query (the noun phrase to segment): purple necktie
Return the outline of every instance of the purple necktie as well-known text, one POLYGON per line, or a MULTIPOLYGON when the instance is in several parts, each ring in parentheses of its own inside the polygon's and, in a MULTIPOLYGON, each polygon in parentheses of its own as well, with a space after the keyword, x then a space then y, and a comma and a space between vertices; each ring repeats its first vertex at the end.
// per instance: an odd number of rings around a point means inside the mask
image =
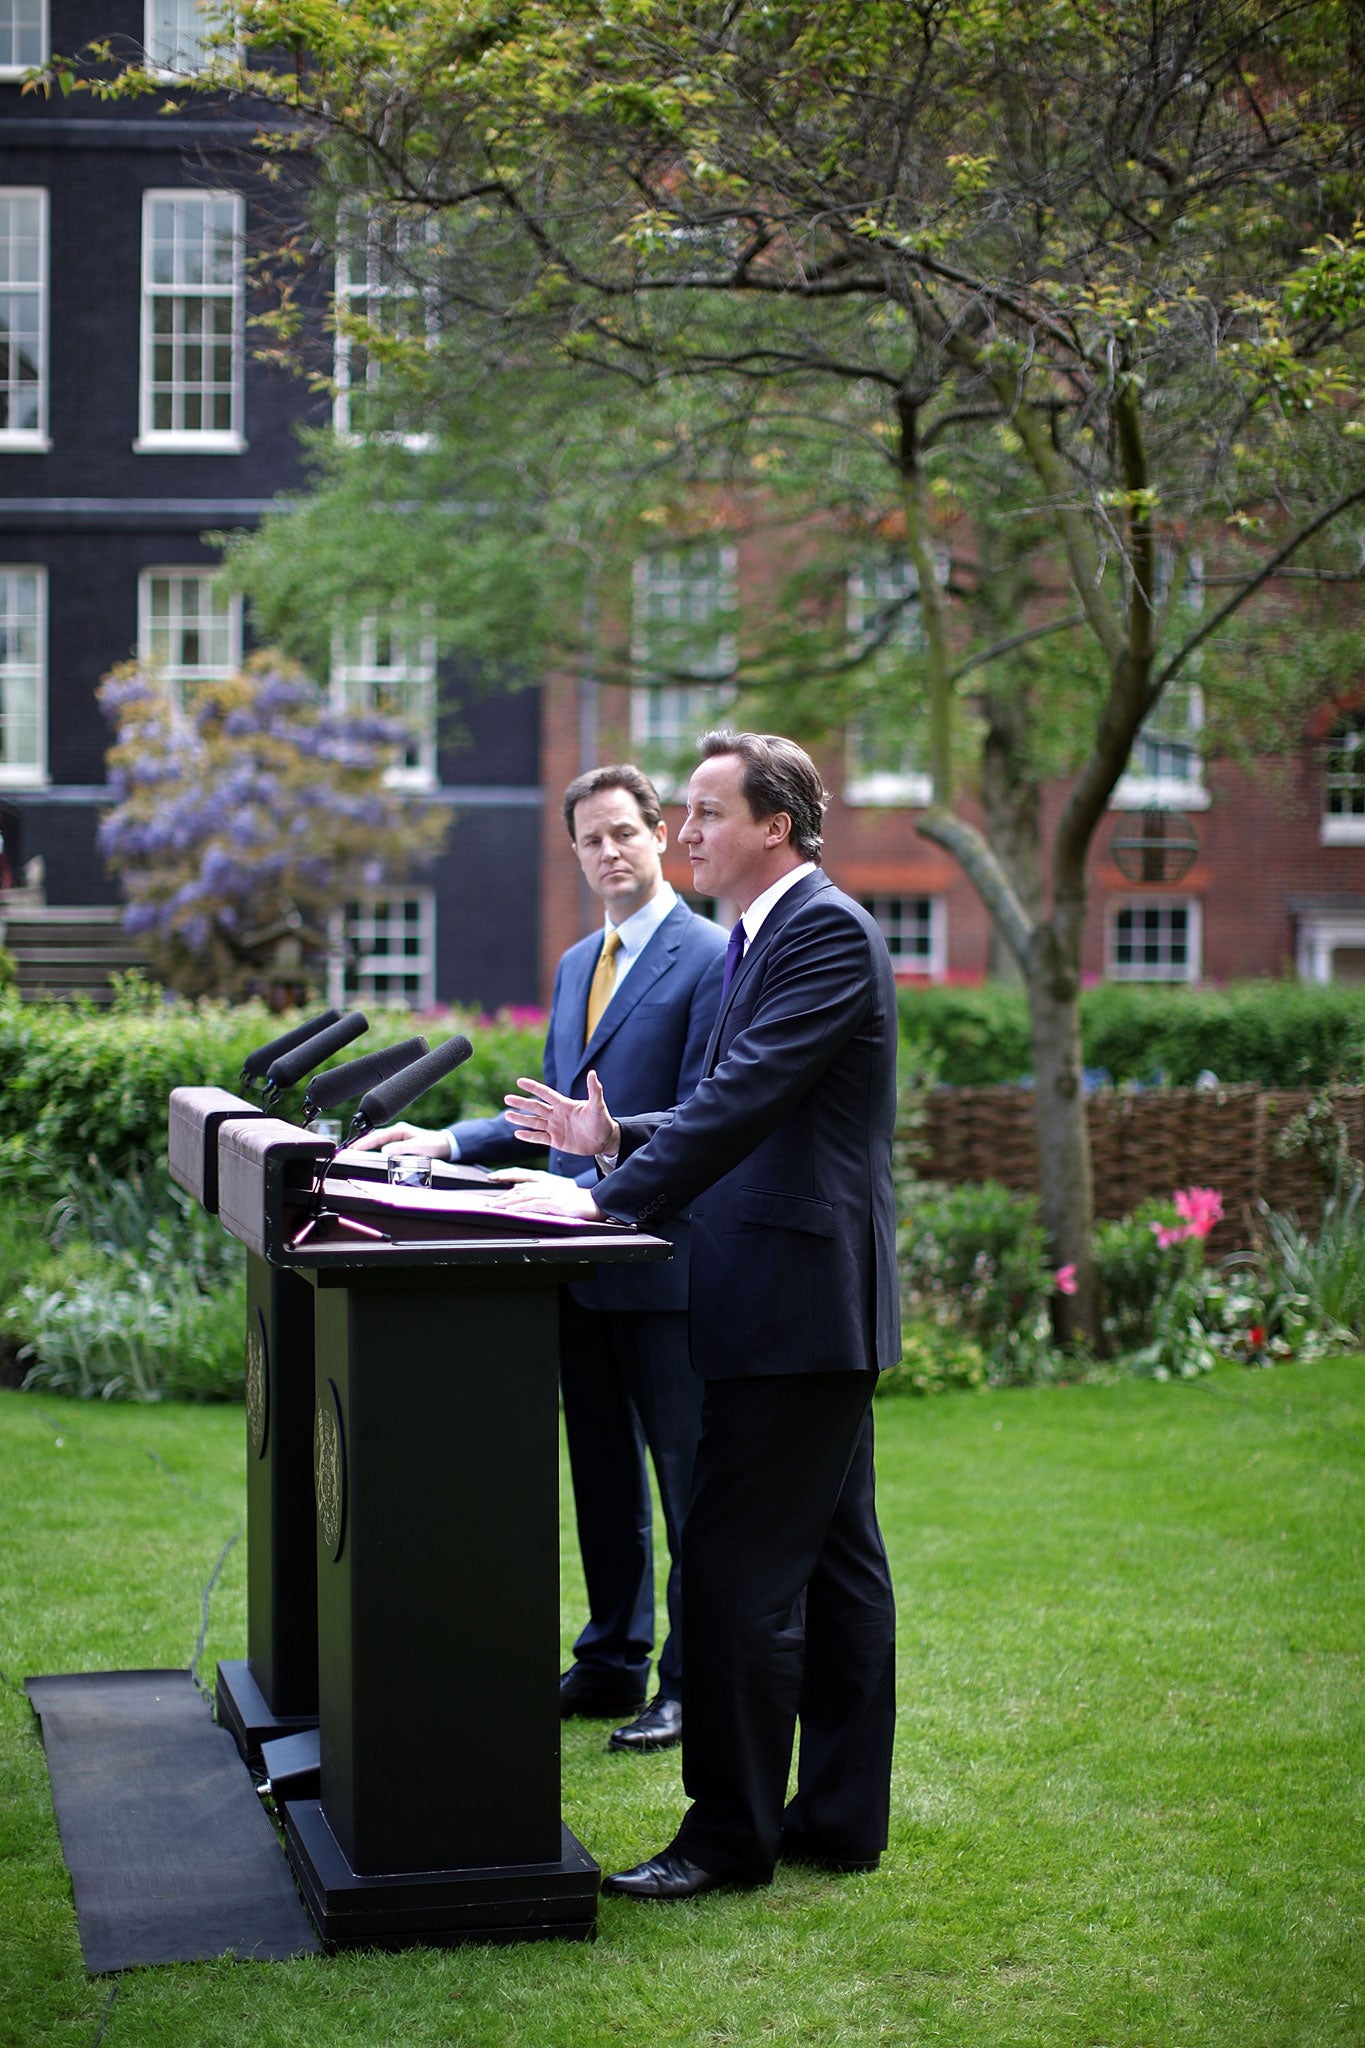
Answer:
POLYGON ((721 1001, 724 1001, 744 953, 746 936, 742 918, 734 926, 729 936, 721 992, 721 1001))

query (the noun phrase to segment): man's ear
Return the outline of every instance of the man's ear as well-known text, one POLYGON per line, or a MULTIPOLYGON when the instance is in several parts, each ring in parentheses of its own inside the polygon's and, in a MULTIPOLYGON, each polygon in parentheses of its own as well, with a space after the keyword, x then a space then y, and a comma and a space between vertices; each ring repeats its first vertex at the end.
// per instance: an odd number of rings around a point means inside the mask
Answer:
POLYGON ((780 810, 770 818, 765 834, 765 847, 774 848, 790 840, 792 829, 792 820, 790 814, 780 810))

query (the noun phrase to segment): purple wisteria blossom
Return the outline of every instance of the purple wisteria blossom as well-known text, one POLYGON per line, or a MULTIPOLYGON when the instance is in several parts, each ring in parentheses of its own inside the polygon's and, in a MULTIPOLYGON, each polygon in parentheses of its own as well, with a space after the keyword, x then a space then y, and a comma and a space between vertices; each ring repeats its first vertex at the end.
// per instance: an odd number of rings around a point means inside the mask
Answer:
POLYGON ((116 671, 101 685, 100 700, 117 731, 107 766, 110 807, 100 825, 99 844, 125 888, 127 928, 145 942, 164 977, 189 994, 270 992, 281 932, 289 935, 289 975, 300 976, 300 945, 321 947, 330 911, 358 895, 390 887, 437 850, 448 820, 442 808, 387 787, 386 772, 410 740, 405 727, 390 718, 338 713, 307 678, 262 655, 237 676, 197 686, 188 705, 179 706, 154 674, 130 666, 116 671))

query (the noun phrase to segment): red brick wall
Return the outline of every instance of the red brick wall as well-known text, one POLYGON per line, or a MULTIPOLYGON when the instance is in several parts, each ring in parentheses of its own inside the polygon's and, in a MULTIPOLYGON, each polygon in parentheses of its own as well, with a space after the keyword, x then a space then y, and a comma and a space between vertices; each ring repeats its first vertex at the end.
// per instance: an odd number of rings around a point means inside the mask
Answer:
MULTIPOLYGON (((1088 980, 1104 977, 1106 906, 1116 898, 1197 897, 1202 905, 1202 978, 1213 981, 1294 973, 1295 934, 1289 899, 1330 894, 1365 896, 1365 846, 1322 846, 1319 835, 1321 787, 1318 746, 1308 742, 1298 763, 1257 774, 1228 763, 1212 763, 1207 772, 1212 804, 1191 816, 1200 850, 1190 874, 1167 889, 1126 881, 1109 851, 1115 831, 1131 831, 1139 814, 1113 811, 1096 834, 1090 865, 1091 909, 1082 965, 1088 980)), ((987 970, 989 925, 978 899, 948 855, 917 835, 910 810, 853 807, 842 800, 842 761, 837 749, 825 748, 817 759, 834 797, 826 822, 825 864, 834 881, 854 895, 942 894, 948 907, 948 978, 979 981, 987 970)), ((558 798, 571 777, 595 762, 629 757, 626 692, 618 687, 598 689, 594 761, 582 757, 590 747, 573 678, 553 677, 545 690, 543 775, 553 823, 544 836, 542 933, 545 999, 563 948, 594 926, 598 915, 558 825, 558 798)), ((690 871, 675 842, 683 807, 670 804, 666 813, 671 838, 664 871, 680 891, 690 887, 690 871)), ((1059 786, 1049 792, 1044 807, 1044 845, 1050 841, 1065 793, 1059 786)))

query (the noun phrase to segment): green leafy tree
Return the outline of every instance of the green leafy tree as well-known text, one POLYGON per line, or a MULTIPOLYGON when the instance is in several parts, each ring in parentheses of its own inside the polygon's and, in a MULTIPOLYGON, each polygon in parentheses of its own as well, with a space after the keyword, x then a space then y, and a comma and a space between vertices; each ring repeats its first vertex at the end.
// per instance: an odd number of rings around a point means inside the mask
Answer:
MULTIPOLYGON (((480 375, 514 442, 519 393, 539 377, 579 372, 578 392, 615 377, 633 397, 634 453, 656 436, 657 469, 634 462, 624 503, 646 525, 739 481, 760 488, 763 517, 818 513, 841 546, 888 534, 916 573, 923 650, 901 670, 926 742, 935 795, 918 828, 953 853, 984 900, 1029 989, 1044 1216, 1052 1256, 1078 1269, 1061 1327, 1094 1332, 1090 1178, 1080 1097, 1079 968, 1088 848, 1144 721, 1241 609, 1298 576, 1356 575, 1365 474, 1361 448, 1362 14, 1358 1, 1273 0, 828 0, 824 6, 650 1, 258 0, 209 84, 253 93, 289 115, 268 146, 312 153, 338 217, 358 198, 433 227, 423 238, 442 340, 370 327, 370 340, 442 410, 441 391, 467 394, 480 375), (995 831, 977 828, 959 803, 964 724, 974 718, 994 748, 995 831), (1058 761, 1073 779, 1052 843, 1037 850, 1030 792, 1058 761), (1199 554, 1209 558, 1201 617, 1183 604, 1199 554), (946 534, 954 561, 945 584, 937 565, 946 534)), ((814 686, 786 690, 794 718, 856 664, 835 654, 838 627, 816 607, 741 676, 772 689, 823 656, 814 686)), ((577 473, 574 489, 621 473, 616 444, 577 473)), ((569 535, 541 487, 547 559, 569 535)))
POLYGON ((300 1000, 317 975, 329 914, 352 896, 388 885, 438 849, 447 827, 443 816, 386 786, 385 776, 406 734, 393 720, 334 713, 304 675, 266 654, 253 657, 236 677, 200 684, 184 708, 161 678, 131 663, 114 670, 100 687, 100 701, 117 728, 108 758, 108 782, 116 803, 101 822, 101 847, 128 895, 125 925, 142 938, 162 978, 184 994, 300 1000))

